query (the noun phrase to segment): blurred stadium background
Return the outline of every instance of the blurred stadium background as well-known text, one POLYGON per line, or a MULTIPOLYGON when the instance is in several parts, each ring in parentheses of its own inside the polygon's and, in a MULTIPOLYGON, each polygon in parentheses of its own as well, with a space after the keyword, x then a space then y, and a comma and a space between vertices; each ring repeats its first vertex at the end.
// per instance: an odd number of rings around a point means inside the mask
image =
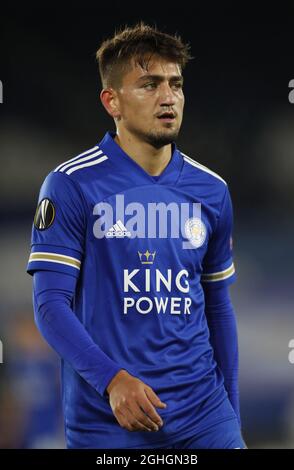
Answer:
POLYGON ((294 448, 294 365, 288 361, 289 342, 294 336, 293 264, 294 206, 294 106, 288 102, 288 82, 294 78, 293 55, 293 30, 294 4, 285 2, 275 11, 239 11, 238 15, 227 8, 202 12, 197 6, 192 18, 189 8, 183 4, 160 11, 152 2, 133 10, 114 1, 111 7, 70 9, 66 12, 51 8, 1 11, 0 44, 0 79, 3 84, 3 102, 0 106, 0 210, 1 222, 0 245, 1 272, 0 293, 0 338, 3 343, 3 362, 0 366, 0 448, 59 448, 64 446, 59 384, 59 362, 57 357, 45 344, 34 326, 31 302, 31 279, 25 272, 30 246, 30 231, 40 185, 47 173, 59 163, 96 144, 107 129, 114 127, 99 103, 98 95, 100 87, 94 54, 100 42, 121 25, 132 24, 142 19, 172 33, 177 32, 190 44, 194 58, 185 71, 186 110, 179 146, 183 151, 222 175, 229 184, 233 198, 235 218, 234 245, 238 281, 231 289, 239 327, 241 409, 244 435, 250 448, 294 448))

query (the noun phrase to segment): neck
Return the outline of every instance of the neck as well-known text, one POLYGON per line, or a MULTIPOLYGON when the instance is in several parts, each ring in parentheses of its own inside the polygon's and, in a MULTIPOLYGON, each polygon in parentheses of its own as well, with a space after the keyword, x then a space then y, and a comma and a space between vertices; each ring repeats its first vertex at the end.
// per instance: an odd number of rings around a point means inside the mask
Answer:
POLYGON ((147 142, 143 142, 134 136, 126 132, 122 132, 117 129, 117 132, 115 138, 116 143, 138 164, 149 174, 152 176, 159 176, 168 164, 171 158, 171 144, 166 145, 159 149, 155 148, 147 142))

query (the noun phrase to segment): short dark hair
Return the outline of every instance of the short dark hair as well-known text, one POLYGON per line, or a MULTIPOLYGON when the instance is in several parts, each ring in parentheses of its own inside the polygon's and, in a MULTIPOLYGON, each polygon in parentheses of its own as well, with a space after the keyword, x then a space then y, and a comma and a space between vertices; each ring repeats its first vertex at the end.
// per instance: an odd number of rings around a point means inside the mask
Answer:
POLYGON ((152 27, 142 22, 141 22, 132 27, 126 27, 115 34, 112 38, 105 40, 97 51, 96 56, 99 66, 100 75, 103 87, 110 86, 114 88, 120 86, 123 74, 128 70, 132 62, 144 68, 148 68, 148 63, 153 55, 157 55, 165 59, 170 60, 178 64, 182 70, 191 58, 189 51, 190 47, 189 44, 184 44, 179 36, 161 32, 156 27, 152 27))

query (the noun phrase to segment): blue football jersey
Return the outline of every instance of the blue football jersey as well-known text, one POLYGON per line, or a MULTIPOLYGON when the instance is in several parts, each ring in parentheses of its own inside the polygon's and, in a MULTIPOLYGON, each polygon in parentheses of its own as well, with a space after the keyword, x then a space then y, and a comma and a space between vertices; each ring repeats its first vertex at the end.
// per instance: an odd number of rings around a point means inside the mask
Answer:
POLYGON ((42 186, 32 231, 32 245, 28 268, 30 274, 37 270, 48 270, 71 274, 78 278, 76 291, 72 307, 75 314, 95 342, 109 358, 153 388, 168 408, 157 410, 165 423, 157 433, 130 432, 120 427, 113 414, 106 393, 100 393, 90 385, 66 362, 62 362, 64 410, 68 447, 130 448, 134 445, 170 442, 235 416, 232 408, 227 405, 222 413, 214 412, 227 398, 222 375, 214 360, 205 313, 203 284, 218 286, 231 283, 236 278, 232 256, 232 207, 228 186, 221 177, 181 152, 173 143, 171 160, 160 176, 152 177, 117 145, 113 134, 107 133, 101 142, 91 149, 61 164, 47 176, 42 186))

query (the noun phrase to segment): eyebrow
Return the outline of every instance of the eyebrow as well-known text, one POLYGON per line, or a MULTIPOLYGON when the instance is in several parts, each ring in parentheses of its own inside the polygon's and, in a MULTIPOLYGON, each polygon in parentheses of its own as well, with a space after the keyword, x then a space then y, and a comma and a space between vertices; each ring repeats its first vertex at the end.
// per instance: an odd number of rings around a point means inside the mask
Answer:
MULTIPOLYGON (((144 82, 150 80, 158 82, 161 82, 165 80, 165 77, 161 75, 153 75, 150 74, 142 76, 137 80, 138 85, 139 84, 142 82, 144 82)), ((174 75, 170 77, 168 81, 172 81, 174 82, 179 81, 183 83, 183 76, 181 75, 174 75)))

